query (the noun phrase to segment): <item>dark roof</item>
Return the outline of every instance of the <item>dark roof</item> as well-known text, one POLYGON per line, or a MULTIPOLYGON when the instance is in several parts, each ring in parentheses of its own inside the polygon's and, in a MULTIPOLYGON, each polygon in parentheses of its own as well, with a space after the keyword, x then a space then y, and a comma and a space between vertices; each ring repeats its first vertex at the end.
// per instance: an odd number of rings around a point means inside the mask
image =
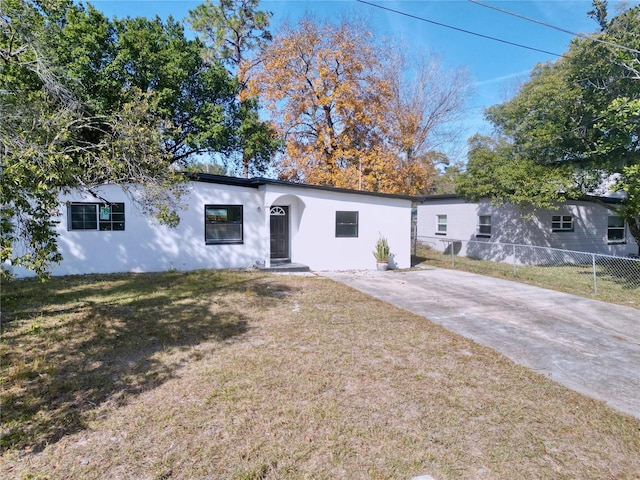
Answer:
POLYGON ((588 201, 598 201, 598 202, 614 204, 618 204, 622 203, 624 199, 623 197, 613 196, 586 196, 584 199, 588 201))
POLYGON ((461 199, 463 198, 456 194, 431 194, 433 195, 422 196, 417 199, 421 203, 425 201, 432 200, 438 200, 457 199, 461 199))
MULTIPOLYGON (((586 201, 613 204, 620 204, 624 199, 620 197, 608 196, 585 195, 579 198, 566 200, 565 202, 578 201, 586 201)), ((451 200, 455 199, 464 200, 464 198, 456 194, 436 194, 434 195, 422 196, 416 199, 419 203, 423 203, 434 200, 451 200)), ((478 203, 476 202, 468 201, 464 201, 468 203, 478 203)))
POLYGON ((291 187, 320 190, 341 193, 345 193, 370 196, 418 201, 419 197, 407 195, 395 194, 390 194, 340 188, 328 186, 315 185, 263 178, 258 177, 249 179, 219 175, 199 173, 201 174, 188 174, 189 178, 194 181, 252 188, 257 188, 262 185, 279 185, 291 187))

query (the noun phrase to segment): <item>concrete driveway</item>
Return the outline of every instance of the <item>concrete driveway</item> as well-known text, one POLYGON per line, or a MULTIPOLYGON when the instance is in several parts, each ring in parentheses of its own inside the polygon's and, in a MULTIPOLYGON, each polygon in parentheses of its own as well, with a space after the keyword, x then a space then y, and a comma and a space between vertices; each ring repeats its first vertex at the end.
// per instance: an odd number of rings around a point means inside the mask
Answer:
POLYGON ((381 272, 375 271, 323 272, 323 276, 330 278, 416 314, 479 343, 493 348, 518 363, 548 376, 552 379, 578 392, 605 402, 611 407, 640 418, 640 310, 633 309, 509 281, 464 272, 435 268, 427 268, 422 270, 381 272))

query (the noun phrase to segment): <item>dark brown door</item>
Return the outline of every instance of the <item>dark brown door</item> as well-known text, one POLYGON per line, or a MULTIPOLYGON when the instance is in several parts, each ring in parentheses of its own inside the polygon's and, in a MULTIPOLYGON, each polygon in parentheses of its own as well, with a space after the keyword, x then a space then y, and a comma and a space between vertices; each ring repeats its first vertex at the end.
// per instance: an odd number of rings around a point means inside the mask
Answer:
POLYGON ((272 206, 270 212, 270 238, 271 258, 274 259, 289 260, 289 222, 288 207, 284 206, 272 206))

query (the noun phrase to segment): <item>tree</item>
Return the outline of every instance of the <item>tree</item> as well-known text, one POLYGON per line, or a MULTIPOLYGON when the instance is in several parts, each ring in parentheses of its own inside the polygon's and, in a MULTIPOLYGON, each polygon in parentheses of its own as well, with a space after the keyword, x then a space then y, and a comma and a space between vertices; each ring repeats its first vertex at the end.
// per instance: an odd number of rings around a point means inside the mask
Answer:
POLYGON ((438 173, 436 177, 431 191, 426 193, 445 194, 456 194, 456 185, 460 182, 458 178, 465 169, 465 162, 461 160, 457 160, 451 163, 447 163, 438 173))
POLYGON ((170 17, 164 22, 157 17, 155 19, 137 18, 120 19, 113 22, 114 38, 106 49, 103 63, 94 65, 82 73, 78 81, 83 86, 95 76, 99 84, 107 87, 96 92, 90 92, 89 102, 100 105, 105 113, 119 110, 123 102, 129 101, 129 93, 138 89, 144 92, 153 92, 156 99, 156 107, 152 113, 161 122, 165 123, 164 147, 175 163, 185 164, 196 155, 219 153, 230 155, 238 148, 230 140, 235 128, 236 114, 233 102, 236 91, 236 85, 219 62, 212 61, 205 63, 202 57, 203 46, 200 42, 186 39, 182 26, 170 17))
POLYGON ((262 174, 267 170, 274 155, 280 148, 280 143, 276 137, 276 133, 269 123, 260 120, 258 98, 247 95, 247 83, 251 70, 255 67, 257 55, 271 40, 271 34, 268 29, 271 13, 257 10, 260 0, 220 0, 219 5, 214 5, 211 0, 207 0, 190 12, 188 22, 197 33, 200 39, 207 45, 206 59, 219 59, 227 68, 230 74, 235 76, 238 84, 237 99, 235 105, 236 110, 233 140, 241 153, 240 159, 243 177, 248 178, 250 173, 262 174))
POLYGON ((57 213, 59 193, 74 189, 88 191, 100 198, 95 187, 105 183, 136 184, 143 194, 132 197, 147 212, 170 226, 179 220, 176 209, 185 178, 176 167, 185 164, 196 154, 208 152, 227 152, 234 147, 227 140, 234 125, 232 103, 236 87, 219 63, 203 64, 199 42, 186 40, 181 27, 170 19, 165 24, 159 20, 129 19, 111 22, 93 8, 76 5, 70 0, 7 0, 0 3, 0 125, 2 250, 0 260, 31 269, 44 276, 51 264, 59 261, 54 220, 57 213))
POLYGON ((593 10, 589 11, 588 15, 596 21, 599 25, 602 31, 606 30, 607 26, 608 11, 608 6, 606 0, 593 0, 593 10))
POLYGON ((248 81, 253 93, 260 93, 271 114, 278 131, 285 139, 286 151, 280 167, 282 178, 318 184, 373 189, 379 177, 378 172, 387 154, 382 148, 383 105, 389 97, 388 86, 381 77, 382 63, 379 50, 373 44, 370 31, 361 23, 344 19, 336 25, 306 15, 296 26, 286 25, 270 46, 262 52, 260 70, 248 81))
POLYGON ((387 106, 386 120, 390 147, 399 159, 399 167, 405 171, 403 175, 405 187, 405 192, 414 194, 425 193, 433 188, 436 177, 436 164, 448 164, 448 157, 441 152, 445 146, 455 140, 458 131, 455 127, 457 121, 461 119, 470 87, 467 72, 463 69, 448 70, 443 66, 438 56, 433 54, 417 56, 409 59, 401 47, 394 47, 395 53, 386 68, 386 79, 390 88, 390 100, 387 106))
POLYGON ((488 198, 499 204, 507 203, 536 208, 546 208, 553 207, 554 202, 572 198, 571 189, 575 187, 570 166, 564 165, 550 168, 528 157, 519 155, 515 152, 512 143, 505 137, 490 137, 475 135, 468 142, 469 149, 466 171, 457 177, 455 189, 456 193, 472 201, 478 201, 484 198, 488 198))
POLYGON ((260 0, 220 0, 218 5, 214 5, 210 0, 206 0, 191 11, 187 21, 196 32, 209 49, 210 58, 221 59, 224 64, 237 75, 241 85, 245 84, 250 71, 256 64, 256 54, 265 48, 272 39, 271 33, 268 29, 271 13, 257 10, 260 0))
POLYGON ((606 13, 606 1, 594 1, 594 15, 603 31, 588 38, 575 39, 564 56, 554 63, 537 66, 529 80, 512 100, 488 109, 486 115, 496 128, 498 137, 494 139, 472 138, 467 172, 460 180, 459 192, 470 198, 484 195, 522 205, 546 207, 565 199, 574 199, 596 192, 608 178, 618 179, 613 188, 628 194, 618 212, 624 216, 634 237, 640 245, 640 225, 637 171, 640 160, 640 50, 640 7, 629 8, 607 22, 603 17, 606 13))
POLYGON ((418 194, 431 190, 436 174, 435 166, 446 156, 439 151, 447 125, 457 118, 462 109, 468 84, 463 71, 450 72, 442 68, 436 56, 427 57, 413 64, 397 53, 398 48, 377 44, 368 25, 359 19, 344 17, 334 22, 307 15, 294 25, 287 24, 261 54, 259 67, 248 83, 250 91, 260 94, 278 131, 285 141, 285 152, 279 164, 281 179, 391 193, 418 194))

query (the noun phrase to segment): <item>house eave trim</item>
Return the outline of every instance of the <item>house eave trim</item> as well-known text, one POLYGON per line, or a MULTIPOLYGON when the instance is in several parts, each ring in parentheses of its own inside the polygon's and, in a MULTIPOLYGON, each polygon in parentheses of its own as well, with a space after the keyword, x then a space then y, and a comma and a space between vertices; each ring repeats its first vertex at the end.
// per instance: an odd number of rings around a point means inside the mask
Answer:
POLYGON ((209 174, 187 174, 188 178, 193 181, 208 183, 255 188, 265 185, 283 186, 293 188, 297 188, 327 191, 333 192, 377 197, 407 200, 412 201, 418 201, 421 197, 406 195, 363 191, 319 185, 315 185, 278 180, 259 177, 247 179, 243 178, 209 174))

